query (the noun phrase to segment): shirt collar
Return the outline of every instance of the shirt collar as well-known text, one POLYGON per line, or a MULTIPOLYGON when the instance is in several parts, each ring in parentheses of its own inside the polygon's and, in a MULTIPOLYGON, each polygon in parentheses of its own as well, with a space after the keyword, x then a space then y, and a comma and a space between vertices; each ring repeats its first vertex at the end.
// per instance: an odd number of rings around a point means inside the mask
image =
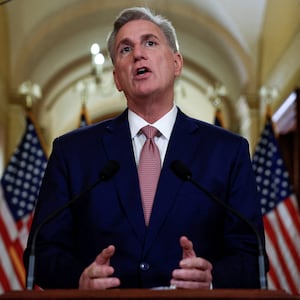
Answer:
POLYGON ((128 118, 131 135, 131 138, 134 138, 139 132, 141 128, 147 125, 151 125, 157 128, 163 136, 169 140, 174 124, 176 119, 177 111, 178 110, 176 105, 173 105, 172 109, 166 114, 161 118, 154 123, 150 124, 147 122, 145 120, 129 109, 128 112, 128 118))

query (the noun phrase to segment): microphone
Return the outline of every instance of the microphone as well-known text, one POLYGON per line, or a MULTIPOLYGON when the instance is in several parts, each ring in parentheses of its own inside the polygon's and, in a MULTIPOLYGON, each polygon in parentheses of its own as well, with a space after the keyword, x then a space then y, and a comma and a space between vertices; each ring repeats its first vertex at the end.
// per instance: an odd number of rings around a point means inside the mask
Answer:
POLYGON ((177 177, 178 177, 184 181, 188 181, 194 185, 197 188, 207 195, 210 199, 214 201, 218 204, 222 206, 231 213, 248 225, 255 234, 257 239, 258 245, 258 261, 259 271, 260 289, 267 289, 267 281, 265 269, 265 264, 264 249, 262 241, 260 236, 255 226, 247 219, 237 211, 227 204, 219 199, 213 194, 193 179, 191 171, 179 160, 176 160, 171 163, 170 167, 177 177))
POLYGON ((73 197, 62 206, 53 212, 40 223, 36 228, 33 234, 31 241, 30 252, 28 264, 28 270, 26 280, 26 286, 27 290, 33 290, 35 275, 34 276, 35 269, 35 252, 36 240, 39 233, 42 227, 50 221, 59 215, 63 210, 67 208, 75 202, 84 195, 91 191, 95 186, 102 182, 110 180, 118 171, 120 167, 118 163, 114 160, 110 160, 106 164, 101 171, 97 180, 92 184, 78 194, 73 197))

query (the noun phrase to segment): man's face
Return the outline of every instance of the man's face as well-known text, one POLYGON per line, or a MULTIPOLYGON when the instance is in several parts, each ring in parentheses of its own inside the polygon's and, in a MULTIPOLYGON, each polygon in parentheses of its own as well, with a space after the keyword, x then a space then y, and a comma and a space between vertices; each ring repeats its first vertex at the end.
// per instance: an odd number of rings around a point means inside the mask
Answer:
POLYGON ((180 74, 182 67, 182 56, 178 53, 174 53, 170 47, 166 38, 158 26, 149 21, 143 20, 135 20, 127 23, 121 28, 116 37, 114 67, 114 77, 116 85, 119 91, 123 91, 129 103, 143 97, 156 95, 162 97, 173 97, 173 87, 175 78, 180 74))

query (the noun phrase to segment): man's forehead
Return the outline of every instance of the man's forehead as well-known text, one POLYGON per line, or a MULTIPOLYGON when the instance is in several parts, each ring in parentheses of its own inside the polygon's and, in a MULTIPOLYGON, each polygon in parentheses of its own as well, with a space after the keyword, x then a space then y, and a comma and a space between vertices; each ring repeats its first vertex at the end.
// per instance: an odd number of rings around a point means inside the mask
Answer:
POLYGON ((121 27, 116 36, 116 40, 118 44, 119 42, 123 40, 140 39, 144 37, 151 36, 155 36, 156 38, 160 38, 164 36, 160 28, 154 23, 150 21, 146 20, 132 20, 127 23, 121 27))

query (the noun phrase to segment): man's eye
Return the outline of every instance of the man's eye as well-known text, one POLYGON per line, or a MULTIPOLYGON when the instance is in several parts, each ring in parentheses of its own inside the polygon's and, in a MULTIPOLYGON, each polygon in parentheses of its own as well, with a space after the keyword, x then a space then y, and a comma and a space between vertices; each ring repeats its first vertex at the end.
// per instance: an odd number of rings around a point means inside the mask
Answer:
POLYGON ((131 48, 130 46, 126 46, 122 47, 120 52, 123 54, 126 53, 130 52, 131 48))
POLYGON ((157 43, 151 40, 147 40, 149 41, 146 41, 145 45, 146 43, 146 46, 150 46, 151 47, 156 45, 157 43))

